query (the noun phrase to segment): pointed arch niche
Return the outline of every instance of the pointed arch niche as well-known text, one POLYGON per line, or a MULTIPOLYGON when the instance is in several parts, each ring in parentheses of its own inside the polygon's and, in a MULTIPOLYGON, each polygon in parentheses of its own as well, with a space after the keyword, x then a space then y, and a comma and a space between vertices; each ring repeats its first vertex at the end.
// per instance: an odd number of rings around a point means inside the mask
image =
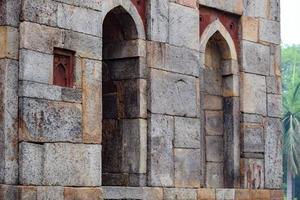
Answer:
POLYGON ((202 116, 203 120, 205 148, 204 153, 205 157, 206 187, 219 188, 227 188, 238 187, 239 183, 239 167, 240 153, 239 130, 239 115, 240 111, 239 106, 239 73, 236 49, 233 41, 226 29, 219 20, 215 20, 206 28, 201 37, 200 50, 203 63, 202 74, 201 94, 202 102, 202 116))
POLYGON ((146 119, 147 115, 146 104, 146 92, 145 57, 144 53, 145 51, 143 25, 133 5, 126 3, 122 5, 125 1, 120 1, 120 4, 110 9, 111 5, 104 5, 104 12, 107 13, 103 22, 103 53, 102 76, 102 106, 103 110, 102 131, 102 185, 107 186, 144 186, 146 180, 145 173, 146 175, 147 124, 146 119))

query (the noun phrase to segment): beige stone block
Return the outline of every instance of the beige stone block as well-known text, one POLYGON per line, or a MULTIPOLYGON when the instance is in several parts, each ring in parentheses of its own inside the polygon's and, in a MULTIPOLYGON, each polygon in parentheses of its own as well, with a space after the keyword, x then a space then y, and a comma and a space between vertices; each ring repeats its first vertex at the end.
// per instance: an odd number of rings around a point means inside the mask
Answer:
POLYGON ((259 23, 257 19, 253 17, 242 16, 241 20, 242 26, 242 39, 251 41, 256 42, 258 41, 259 25, 259 23))
POLYGON ((215 200, 216 198, 216 193, 215 189, 214 189, 200 188, 202 189, 198 189, 198 200, 215 200))
POLYGON ((18 29, 13 27, 5 26, 0 26, 0 58, 5 58, 18 59, 18 52, 19 40, 19 36, 18 29))
POLYGON ((64 190, 64 200, 97 200, 102 199, 103 195, 102 193, 102 189, 100 188, 70 188, 66 187, 64 190))

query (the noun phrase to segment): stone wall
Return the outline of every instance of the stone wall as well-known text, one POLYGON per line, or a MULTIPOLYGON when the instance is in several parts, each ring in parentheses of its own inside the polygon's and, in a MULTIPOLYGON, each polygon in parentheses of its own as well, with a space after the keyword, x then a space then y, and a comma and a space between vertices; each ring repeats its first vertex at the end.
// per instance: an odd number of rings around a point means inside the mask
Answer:
POLYGON ((280 189, 282 184, 281 85, 280 60, 280 35, 279 0, 231 0, 225 1, 203 0, 89 0, 1 0, 0 5, 0 157, 0 199, 11 200, 41 200, 45 199, 66 200, 121 199, 178 199, 182 200, 227 199, 283 199, 280 189), (54 48, 65 49, 75 52, 73 87, 62 87, 53 84, 54 48))

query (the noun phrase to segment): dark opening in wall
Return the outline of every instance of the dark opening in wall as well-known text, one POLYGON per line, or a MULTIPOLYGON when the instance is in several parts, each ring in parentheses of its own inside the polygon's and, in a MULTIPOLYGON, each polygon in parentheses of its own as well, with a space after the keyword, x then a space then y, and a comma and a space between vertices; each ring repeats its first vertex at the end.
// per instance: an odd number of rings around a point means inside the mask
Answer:
POLYGON ((141 105, 140 100, 141 92, 140 87, 143 82, 140 76, 140 56, 134 53, 139 47, 137 40, 137 29, 133 19, 122 7, 117 7, 112 10, 106 15, 103 25, 103 54, 102 77, 102 90, 103 110, 102 133, 102 185, 107 186, 145 186, 146 160, 146 156, 142 155, 147 145, 143 143, 146 132, 146 121, 141 114, 141 105))
POLYGON ((73 77, 75 58, 75 52, 69 50, 57 48, 54 49, 54 54, 53 73, 53 84, 58 86, 67 87, 73 87, 74 81, 73 82, 73 77))

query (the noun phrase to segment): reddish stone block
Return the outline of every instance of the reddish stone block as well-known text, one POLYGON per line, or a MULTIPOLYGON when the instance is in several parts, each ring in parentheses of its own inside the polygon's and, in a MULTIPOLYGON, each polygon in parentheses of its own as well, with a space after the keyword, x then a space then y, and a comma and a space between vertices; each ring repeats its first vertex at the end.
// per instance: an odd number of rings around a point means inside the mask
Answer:
POLYGON ((101 188, 72 188, 66 187, 64 191, 64 200, 101 200, 103 199, 102 190, 101 188))
POLYGON ((284 198, 284 192, 281 190, 273 190, 271 191, 270 192, 271 200, 283 200, 284 198))
POLYGON ((252 200, 251 195, 251 190, 245 189, 239 189, 235 191, 235 199, 238 200, 252 200))
POLYGON ((270 194, 270 190, 252 190, 251 192, 252 200, 270 200, 271 198, 270 194))
POLYGON ((202 189, 198 189, 197 196, 198 194, 197 199, 200 200, 215 200, 216 198, 216 193, 215 189, 208 189, 204 188, 202 189))

